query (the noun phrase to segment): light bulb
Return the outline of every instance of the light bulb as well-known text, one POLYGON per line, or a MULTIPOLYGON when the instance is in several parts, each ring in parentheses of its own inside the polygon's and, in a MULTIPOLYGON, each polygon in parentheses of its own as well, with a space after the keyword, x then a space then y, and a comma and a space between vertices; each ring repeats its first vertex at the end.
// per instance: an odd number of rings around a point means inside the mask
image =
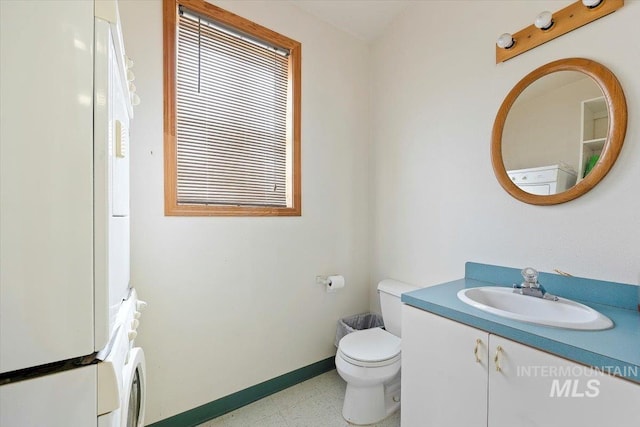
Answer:
POLYGON ((602 3, 602 0, 582 0, 583 5, 589 8, 594 8, 598 6, 602 3))
POLYGON ((547 30, 551 28, 553 26, 554 22, 552 18, 552 13, 548 11, 542 11, 536 18, 534 22, 534 25, 538 28, 542 30, 547 30))
POLYGON ((497 46, 503 49, 508 49, 514 46, 515 42, 512 35, 509 33, 504 33, 498 38, 497 42, 497 46))

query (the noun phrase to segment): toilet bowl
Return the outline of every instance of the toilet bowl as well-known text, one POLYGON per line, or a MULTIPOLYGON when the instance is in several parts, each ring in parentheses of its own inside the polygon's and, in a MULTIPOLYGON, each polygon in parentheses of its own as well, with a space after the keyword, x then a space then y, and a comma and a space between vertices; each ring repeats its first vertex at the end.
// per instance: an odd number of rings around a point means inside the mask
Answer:
POLYGON ((380 328, 374 328, 348 334, 340 341, 336 359, 336 368, 340 376, 347 382, 347 386, 343 408, 343 417, 350 423, 361 425, 372 424, 381 420, 397 410, 400 404, 400 339, 380 328))
POLYGON ((401 304, 400 297, 402 293, 417 289, 416 287, 389 279, 381 281, 378 286, 383 318, 386 329, 374 328, 356 331, 345 336, 340 340, 335 360, 337 372, 347 383, 342 415, 348 422, 358 425, 372 424, 380 421, 395 412, 400 405, 401 333, 400 328, 401 304))

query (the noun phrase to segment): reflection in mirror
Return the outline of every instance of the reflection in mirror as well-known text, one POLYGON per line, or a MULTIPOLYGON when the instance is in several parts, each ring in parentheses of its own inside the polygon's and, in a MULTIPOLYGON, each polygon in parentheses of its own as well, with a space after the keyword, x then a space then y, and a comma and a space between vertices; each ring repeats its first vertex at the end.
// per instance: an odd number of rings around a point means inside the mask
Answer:
POLYGON ((568 58, 554 61, 537 68, 522 78, 508 93, 499 109, 493 126, 491 148, 491 161, 498 182, 511 196, 523 202, 538 205, 551 205, 567 202, 583 195, 596 186, 611 170, 623 146, 627 124, 626 100, 621 86, 615 75, 603 65, 591 60, 582 58, 568 58))
POLYGON ((502 143, 502 153, 505 168, 511 180, 521 189, 531 194, 544 195, 556 194, 567 190, 581 180, 589 166, 595 164, 604 144, 608 128, 608 114, 603 92, 595 81, 586 74, 576 71, 559 71, 544 76, 531 84, 520 94, 509 111, 504 127, 502 143))

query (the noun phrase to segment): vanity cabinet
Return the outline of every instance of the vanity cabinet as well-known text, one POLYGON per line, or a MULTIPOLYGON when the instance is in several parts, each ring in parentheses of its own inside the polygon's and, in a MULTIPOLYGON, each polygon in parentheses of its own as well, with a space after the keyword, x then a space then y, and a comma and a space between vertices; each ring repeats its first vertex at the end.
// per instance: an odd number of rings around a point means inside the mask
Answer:
POLYGON ((402 401, 402 427, 473 427, 477 426, 490 427, 561 427, 572 426, 591 427, 614 426, 619 427, 638 426, 640 410, 640 385, 592 369, 550 354, 410 306, 406 304, 403 308, 402 401))

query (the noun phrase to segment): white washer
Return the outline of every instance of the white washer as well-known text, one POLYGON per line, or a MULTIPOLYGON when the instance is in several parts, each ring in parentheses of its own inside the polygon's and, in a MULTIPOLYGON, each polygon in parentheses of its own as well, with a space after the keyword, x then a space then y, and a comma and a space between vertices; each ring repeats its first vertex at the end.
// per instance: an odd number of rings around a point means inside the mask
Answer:
POLYGON ((145 302, 138 300, 136 291, 132 289, 130 295, 122 304, 117 316, 114 328, 114 336, 105 350, 105 354, 97 355, 104 360, 98 366, 98 392, 105 407, 98 407, 98 427, 142 427, 144 423, 144 413, 146 394, 146 373, 144 351, 139 347, 135 347, 135 339, 142 309, 146 306, 145 302), (118 409, 112 410, 117 405, 118 409))
POLYGON ((121 402, 121 427, 142 427, 144 423, 146 392, 146 382, 145 359, 143 350, 139 347, 135 347, 130 350, 128 362, 124 367, 124 371, 123 376, 124 380, 123 387, 123 394, 121 402))

